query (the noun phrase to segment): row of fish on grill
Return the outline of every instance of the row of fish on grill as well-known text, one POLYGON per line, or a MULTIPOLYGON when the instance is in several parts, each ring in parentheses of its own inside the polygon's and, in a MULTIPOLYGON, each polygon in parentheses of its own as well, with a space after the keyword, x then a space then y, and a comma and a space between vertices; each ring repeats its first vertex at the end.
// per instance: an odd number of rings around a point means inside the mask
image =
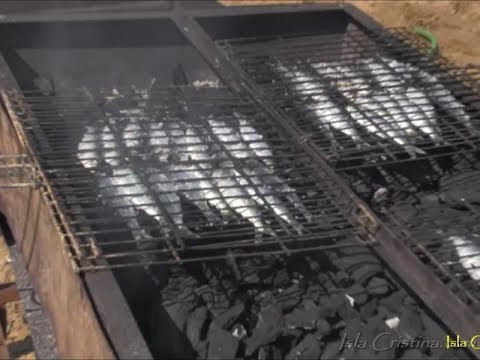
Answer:
POLYGON ((435 76, 411 64, 404 63, 387 57, 367 58, 341 63, 304 61, 293 64, 275 60, 269 66, 286 81, 293 93, 301 98, 303 103, 314 116, 314 122, 337 148, 342 149, 342 145, 335 139, 334 130, 354 142, 359 149, 371 147, 371 143, 361 135, 360 129, 381 141, 387 141, 394 144, 414 158, 419 154, 424 155, 425 151, 417 146, 416 142, 422 138, 436 145, 448 145, 448 139, 443 138, 436 110, 438 108, 467 130, 469 134, 479 135, 464 104, 457 100, 449 89, 435 76), (337 101, 342 98, 341 106, 337 101))
MULTIPOLYGON (((167 111, 156 114, 141 106, 121 109, 118 114, 107 114, 93 125, 87 126, 77 149, 77 155, 83 166, 96 174, 102 200, 109 206, 115 209, 128 225, 139 247, 147 248, 153 244, 150 234, 138 222, 138 213, 142 211, 156 220, 164 236, 171 236, 174 229, 184 237, 197 236, 185 225, 181 197, 194 204, 211 225, 223 225, 235 217, 254 226, 257 241, 261 241, 262 236, 275 233, 261 211, 266 210, 279 221, 290 227, 294 233, 302 233, 302 226, 298 219, 311 220, 311 215, 295 191, 286 180, 275 174, 272 150, 262 135, 252 126, 248 116, 236 111, 224 116, 203 115, 197 114, 194 123, 167 111)), ((142 98, 148 103, 148 92, 143 92, 142 98)))

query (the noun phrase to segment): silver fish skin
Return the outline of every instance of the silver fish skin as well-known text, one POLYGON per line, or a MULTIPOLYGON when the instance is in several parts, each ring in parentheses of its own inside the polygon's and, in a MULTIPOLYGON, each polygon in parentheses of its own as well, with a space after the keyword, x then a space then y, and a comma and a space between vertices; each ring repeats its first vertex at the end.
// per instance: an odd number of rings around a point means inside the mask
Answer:
POLYGON ((113 177, 102 177, 97 180, 100 188, 100 192, 103 202, 108 206, 112 207, 125 222, 132 233, 135 241, 137 245, 141 250, 149 247, 146 242, 150 237, 140 225, 137 220, 136 206, 132 201, 131 197, 125 195, 118 187, 117 179, 113 177))
POLYGON ((194 203, 203 213, 209 222, 214 223, 221 221, 208 205, 216 209, 221 213, 223 217, 227 217, 231 214, 229 206, 218 189, 214 182, 210 180, 201 168, 194 164, 176 164, 169 167, 169 175, 174 184, 176 191, 181 193, 188 199, 194 203))
MULTIPOLYGON (((480 282, 480 246, 476 244, 471 240, 464 236, 455 235, 448 238, 453 244, 459 258, 459 262, 468 273, 473 280, 480 282)), ((477 241, 480 241, 480 236, 474 235, 477 239, 477 241)))
POLYGON ((151 122, 148 124, 149 132, 148 143, 152 150, 152 152, 160 162, 166 162, 170 153, 170 147, 169 149, 170 140, 166 132, 163 128, 163 123, 151 122))
POLYGON ((406 71, 410 72, 411 76, 417 75, 424 83, 428 84, 425 90, 426 95, 433 99, 435 99, 438 105, 448 114, 459 121, 462 125, 473 133, 478 135, 480 133, 479 129, 475 128, 472 123, 471 118, 467 113, 465 105, 460 102, 453 96, 452 92, 445 87, 436 77, 423 70, 420 69, 414 65, 402 63, 393 59, 389 59, 393 67, 395 67, 401 71, 406 71))
POLYGON ((245 143, 240 135, 231 127, 226 124, 225 121, 219 120, 214 119, 212 115, 208 119, 208 123, 212 131, 217 138, 234 157, 238 159, 253 158, 255 155, 254 151, 245 143))
POLYGON ((183 162, 190 160, 200 161, 199 163, 187 165, 183 163, 175 164, 170 167, 171 176, 174 181, 176 188, 198 207, 204 214, 210 222, 215 222, 219 220, 215 213, 210 209, 209 205, 217 209, 224 216, 229 216, 231 213, 227 204, 216 187, 214 182, 209 179, 211 165, 209 161, 208 146, 204 144, 196 133, 191 127, 185 126, 185 130, 177 123, 168 123, 168 135, 175 148, 175 152, 180 154, 180 160, 183 162))
POLYGON ((263 217, 251 195, 242 185, 240 176, 233 171, 233 165, 230 161, 224 164, 224 169, 215 169, 212 174, 212 177, 218 186, 220 193, 224 196, 225 200, 231 209, 253 225, 256 230, 257 238, 256 236, 257 241, 260 241, 260 234, 271 234, 272 232, 263 221, 263 217))
MULTIPOLYGON (((289 210, 283 203, 282 200, 275 195, 275 190, 271 186, 266 184, 266 179, 264 179, 254 170, 252 171, 247 171, 247 174, 251 176, 251 179, 260 193, 266 201, 268 205, 278 217, 287 223, 295 229, 297 233, 302 234, 303 230, 302 225, 296 220, 294 216, 289 210)), ((261 200, 261 206, 268 207, 261 198, 258 199, 261 200)), ((257 198, 259 196, 254 196, 257 198)))
MULTIPOLYGON (((170 232, 168 225, 162 213, 155 205, 154 199, 149 196, 147 190, 133 169, 126 167, 120 167, 112 169, 112 174, 109 178, 115 187, 115 195, 123 199, 134 207, 135 210, 142 210, 157 221, 163 234, 168 236, 170 232)), ((137 245, 141 249, 151 248, 152 244, 141 242, 137 245)), ((139 229, 131 229, 136 231, 139 229)))
POLYGON ((412 158, 414 158, 419 154, 425 154, 424 151, 406 142, 405 139, 406 135, 396 126, 389 121, 387 112, 374 103, 372 103, 365 107, 365 103, 363 106, 356 106, 348 105, 346 108, 347 110, 355 120, 359 124, 367 129, 371 133, 383 139, 393 141, 404 148, 409 153, 412 158))
POLYGON ((239 124, 240 135, 243 140, 248 146, 258 157, 261 161, 269 167, 273 167, 273 154, 268 144, 263 140, 263 136, 256 131, 254 127, 250 125, 245 116, 235 112, 234 115, 238 120, 239 124))
POLYGON ((78 145, 77 150, 77 156, 78 158, 85 168, 90 169, 96 168, 98 164, 98 160, 100 156, 97 142, 98 138, 98 134, 96 128, 92 126, 87 126, 84 134, 81 140, 78 145))
POLYGON ((174 184, 169 177, 165 174, 153 169, 149 169, 147 172, 149 173, 149 183, 152 184, 152 190, 157 197, 158 201, 162 203, 175 226, 183 233, 190 236, 194 235, 185 225, 183 221, 183 217, 180 199, 176 191, 177 190, 174 184))
POLYGON ((398 64, 385 61, 383 62, 375 62, 370 59, 362 61, 371 71, 371 72, 389 94, 395 107, 389 112, 399 120, 405 125, 409 133, 415 130, 410 128, 410 122, 422 133, 429 137, 433 142, 438 143, 441 141, 440 130, 436 122, 434 108, 426 96, 422 92, 411 85, 407 87, 407 84, 402 74, 395 72, 394 67, 398 64))
POLYGON ((363 142, 359 134, 349 121, 346 115, 344 115, 330 98, 326 92, 324 85, 320 81, 309 76, 305 73, 301 71, 291 71, 283 66, 277 68, 291 83, 293 87, 300 95, 305 96, 313 100, 314 104, 308 103, 307 106, 315 115, 317 120, 317 124, 332 140, 334 137, 329 127, 331 127, 343 133, 352 139, 355 143, 360 144, 363 142))
POLYGON ((293 206, 295 208, 304 216, 307 221, 311 221, 313 217, 311 213, 307 209, 293 188, 292 188, 283 180, 269 169, 261 167, 253 166, 249 172, 256 177, 262 182, 267 185, 273 190, 277 193, 282 194, 293 206))
POLYGON ((425 152, 417 147, 409 143, 409 125, 405 117, 398 112, 393 114, 388 112, 388 109, 398 107, 391 99, 389 93, 380 94, 374 93, 370 90, 370 86, 364 79, 349 68, 344 66, 338 66, 334 68, 329 67, 321 63, 313 66, 326 77, 331 79, 340 78, 337 82, 337 87, 351 103, 345 107, 349 114, 354 118, 355 122, 363 127, 369 132, 386 140, 390 140, 400 145, 414 158, 419 154, 425 154, 425 152))
POLYGON ((130 122, 125 128, 122 134, 122 139, 124 143, 133 155, 135 155, 139 153, 141 145, 141 141, 142 131, 141 126, 136 122, 130 122))
POLYGON ((118 147, 115 141, 114 135, 113 134, 108 126, 104 126, 102 130, 100 135, 101 139, 102 156, 106 163, 114 167, 121 165, 121 157, 118 151, 118 147))

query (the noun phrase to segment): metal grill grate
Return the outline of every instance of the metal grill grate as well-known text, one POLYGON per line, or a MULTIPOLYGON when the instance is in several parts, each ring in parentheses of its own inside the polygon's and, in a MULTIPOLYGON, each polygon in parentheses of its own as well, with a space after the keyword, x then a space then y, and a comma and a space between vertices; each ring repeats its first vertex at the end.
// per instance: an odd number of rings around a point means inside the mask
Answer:
POLYGON ((390 220, 398 226, 398 231, 404 235, 406 242, 411 248, 423 261, 431 266, 439 276, 457 295, 463 301, 469 305, 480 306, 480 229, 477 224, 480 214, 477 207, 465 200, 463 211, 457 211, 441 206, 433 207, 426 213, 420 209, 406 216, 402 216, 400 211, 396 211, 389 214, 390 220))
POLYGON ((47 96, 34 92, 20 96, 14 92, 7 92, 6 100, 25 130, 29 142, 53 192, 53 196, 64 218, 72 255, 82 270, 180 262, 270 254, 279 254, 335 247, 338 239, 350 239, 356 247, 363 236, 362 228, 356 221, 363 214, 300 146, 294 142, 250 103, 229 94, 225 89, 185 86, 139 90, 133 87, 93 93, 85 89, 58 90, 56 96, 47 96))
POLYGON ((405 29, 365 32, 351 25, 345 34, 321 35, 304 34, 300 35, 222 40, 218 42, 229 58, 259 85, 260 90, 310 139, 336 168, 342 170, 445 156, 460 152, 478 150, 480 143, 479 109, 480 101, 478 80, 480 75, 477 67, 457 68, 442 59, 435 60, 426 54, 426 46, 405 29))

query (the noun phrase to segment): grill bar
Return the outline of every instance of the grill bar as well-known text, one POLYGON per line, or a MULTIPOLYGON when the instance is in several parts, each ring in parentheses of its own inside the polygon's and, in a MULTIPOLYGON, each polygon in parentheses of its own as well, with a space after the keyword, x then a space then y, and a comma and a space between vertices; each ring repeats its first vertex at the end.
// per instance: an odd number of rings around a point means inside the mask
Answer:
POLYGON ((293 36, 221 40, 217 43, 224 49, 227 55, 259 85, 266 97, 286 113, 300 132, 308 134, 309 138, 339 171, 393 164, 420 159, 433 159, 465 151, 477 151, 479 147, 478 112, 480 102, 478 98, 478 67, 459 68, 442 61, 434 62, 406 41, 410 38, 405 30, 399 29, 390 34, 383 31, 366 32, 352 26, 345 34, 325 35, 297 34, 293 36), (379 118, 369 122, 366 129, 359 127, 360 120, 355 117, 371 118, 374 113, 386 113, 390 118, 379 118), (416 129, 415 141, 385 130, 393 126, 398 127, 397 133, 416 129), (410 153, 403 145, 399 145, 401 140, 417 148, 421 155, 410 153), (458 116, 468 117, 469 127, 452 117, 455 112, 458 116), (432 126, 434 121, 437 140, 433 141, 432 126), (358 142, 351 136, 358 132, 358 142), (289 80, 288 76, 296 76, 296 80, 289 80), (368 126, 377 128, 374 133, 368 126), (361 95, 369 91, 369 96, 361 95), (420 82, 421 92, 417 87, 420 82), (341 109, 347 105, 346 111, 341 109))
POLYGON ((267 118, 246 100, 238 100, 224 89, 198 89, 186 86, 147 90, 131 89, 102 90, 93 95, 85 94, 82 89, 66 89, 50 100, 37 91, 23 97, 10 92, 9 102, 20 120, 41 163, 79 251, 74 257, 82 270, 162 264, 229 257, 232 251, 240 251, 239 256, 254 256, 279 252, 287 253, 335 247, 336 239, 349 239, 352 246, 363 243, 364 233, 355 222, 354 203, 336 200, 339 191, 334 181, 325 175, 298 145, 286 140, 285 135, 273 127, 267 118), (144 192, 144 188, 162 188, 170 184, 171 178, 186 200, 195 204, 197 208, 186 207, 180 199, 163 199, 160 204, 169 220, 165 223, 137 223, 138 209, 158 208, 159 202, 155 199, 169 193, 144 192), (199 215, 200 202, 217 202, 230 203, 245 201, 233 207, 233 216, 224 224, 211 224, 199 215), (203 146, 220 158, 191 158, 189 146, 201 152, 203 146), (128 167, 146 174, 135 178, 125 173, 112 178, 111 173, 128 167), (265 223, 271 231, 260 240, 252 224, 265 223), (188 229, 199 235, 178 232, 178 218, 188 219, 188 229), (96 124, 98 134, 90 139, 84 130, 96 124), (252 209, 252 198, 262 210, 258 213, 242 214, 252 209), (251 157, 256 151, 255 166, 251 167, 243 160, 251 157), (222 170, 212 181, 211 169, 219 166, 222 170), (107 136, 101 131, 114 126, 115 133, 107 136), (192 167, 201 170, 192 184, 192 167), (184 130, 183 134, 168 130, 171 126, 176 132, 179 123, 184 130), (131 238, 130 232, 150 235, 131 238), (161 160, 162 152, 169 153, 171 158, 161 160), (242 183, 231 183, 233 173, 242 183), (94 162, 94 173, 85 170, 94 162), (141 197, 137 202, 128 202, 131 197, 141 197), (110 146, 110 142, 122 144, 120 148, 110 146), (239 128, 240 121, 249 121, 244 127, 239 128), (120 191, 126 188, 133 188, 126 194, 120 191), (104 210, 106 203, 114 212, 104 210), (177 167, 164 168, 173 162, 177 167), (209 191, 216 194, 205 199, 209 191), (304 210, 313 218, 305 218, 304 210), (241 189, 243 193, 228 193, 241 189), (100 198, 94 195, 97 190, 101 194, 100 198), (179 246, 178 237, 185 243, 179 246), (228 135, 232 132, 244 136, 228 135), (169 178, 160 178, 167 173, 169 178))

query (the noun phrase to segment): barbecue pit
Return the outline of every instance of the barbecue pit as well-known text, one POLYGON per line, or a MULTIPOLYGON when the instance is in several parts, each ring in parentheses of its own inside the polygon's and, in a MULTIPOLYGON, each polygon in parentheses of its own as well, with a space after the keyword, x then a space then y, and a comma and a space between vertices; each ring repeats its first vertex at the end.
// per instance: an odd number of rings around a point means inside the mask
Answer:
MULTIPOLYGON (((61 355, 80 357, 271 357, 275 358, 337 356, 341 334, 361 331, 372 335, 390 328, 409 341, 434 334, 439 342, 447 332, 469 337, 475 334, 471 303, 454 294, 445 283, 406 246, 405 224, 392 224, 380 209, 376 214, 351 179, 367 183, 372 170, 384 176, 399 176, 390 166, 427 164, 430 176, 440 176, 438 159, 475 156, 480 141, 477 135, 475 71, 432 62, 409 41, 405 31, 385 31, 350 6, 333 5, 262 7, 235 9, 163 3, 142 5, 139 10, 106 7, 94 15, 93 9, 8 17, 1 25, 5 34, 1 62, 3 70, 2 169, 23 169, 22 182, 9 175, 9 189, 0 193, 0 205, 25 256, 32 256, 31 273, 52 316, 61 355), (417 77, 436 76, 430 100, 436 97, 440 110, 403 111, 398 103, 383 106, 383 111, 398 110, 403 126, 411 120, 423 138, 412 145, 401 136, 392 137, 382 122, 378 126, 385 134, 376 137, 360 129, 361 144, 348 138, 349 129, 333 125, 315 129, 311 113, 319 93, 334 94, 329 109, 351 103, 363 112, 364 103, 337 88, 348 72, 365 87, 373 86, 363 73, 355 75, 361 60, 364 68, 387 56, 415 67, 404 70, 400 81, 383 87, 378 74, 376 88, 389 95, 390 88, 408 86, 417 77), (439 133, 428 136, 417 120, 433 122, 438 111, 439 133), (317 69, 306 61, 317 55, 325 74, 312 77, 317 69), (339 77, 328 68, 334 59, 347 70, 339 77), (303 91, 292 79, 321 84, 303 91), (70 303, 80 310, 67 318, 64 312, 70 303), (469 122, 451 119, 461 109, 469 122), (75 340, 93 345, 87 349, 74 345, 75 340)), ((340 354, 351 357, 367 355, 350 348, 340 354)), ((408 356, 407 351, 392 349, 388 357, 408 356)), ((435 357, 442 350, 421 350, 424 355, 435 357)), ((424 99, 416 89, 411 97, 424 99)))

